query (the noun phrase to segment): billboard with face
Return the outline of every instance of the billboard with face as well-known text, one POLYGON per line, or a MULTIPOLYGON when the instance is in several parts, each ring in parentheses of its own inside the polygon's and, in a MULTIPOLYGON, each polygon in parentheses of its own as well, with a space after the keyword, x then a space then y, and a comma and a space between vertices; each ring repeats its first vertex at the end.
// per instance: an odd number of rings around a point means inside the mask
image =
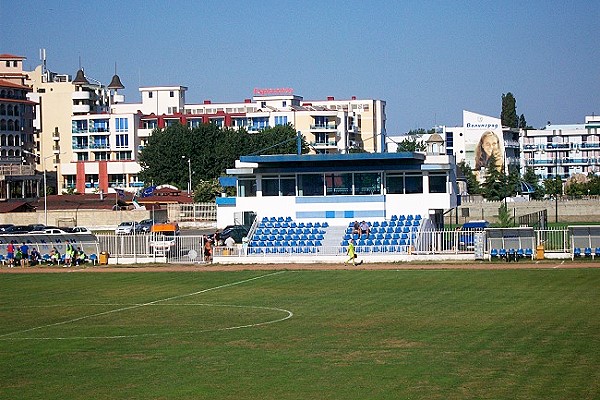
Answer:
POLYGON ((494 165, 499 171, 503 171, 504 167, 504 146, 501 122, 499 118, 492 117, 478 114, 467 111, 463 111, 463 118, 465 149, 465 160, 471 167, 478 177, 483 169, 490 167, 490 160, 493 154, 494 161, 494 165))

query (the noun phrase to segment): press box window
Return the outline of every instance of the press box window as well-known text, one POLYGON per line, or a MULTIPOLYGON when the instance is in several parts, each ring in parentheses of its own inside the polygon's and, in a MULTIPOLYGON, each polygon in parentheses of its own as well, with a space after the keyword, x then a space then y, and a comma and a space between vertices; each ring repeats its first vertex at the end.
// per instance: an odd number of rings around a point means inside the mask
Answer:
POLYGON ((298 186, 299 196, 323 196, 323 174, 303 174, 298 176, 298 186))
POLYGON ((257 187, 256 183, 256 179, 238 179, 237 194, 240 197, 256 197, 257 187))
POLYGON ((412 194, 423 193, 423 180, 422 175, 411 175, 407 174, 405 177, 405 194, 412 194))
POLYGON ((355 173, 354 175, 355 195, 376 195, 381 194, 381 177, 379 173, 355 173))
POLYGON ((446 174, 430 174, 429 177, 429 193, 446 193, 446 174))

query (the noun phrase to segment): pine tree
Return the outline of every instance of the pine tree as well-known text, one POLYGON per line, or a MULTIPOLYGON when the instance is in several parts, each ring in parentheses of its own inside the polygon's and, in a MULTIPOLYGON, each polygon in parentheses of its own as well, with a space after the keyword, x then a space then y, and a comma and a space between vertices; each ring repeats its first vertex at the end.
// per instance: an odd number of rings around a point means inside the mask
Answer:
POLYGON ((501 120, 502 126, 513 128, 518 128, 519 124, 519 121, 516 110, 516 100, 511 92, 505 93, 507 94, 502 94, 502 103, 501 120))

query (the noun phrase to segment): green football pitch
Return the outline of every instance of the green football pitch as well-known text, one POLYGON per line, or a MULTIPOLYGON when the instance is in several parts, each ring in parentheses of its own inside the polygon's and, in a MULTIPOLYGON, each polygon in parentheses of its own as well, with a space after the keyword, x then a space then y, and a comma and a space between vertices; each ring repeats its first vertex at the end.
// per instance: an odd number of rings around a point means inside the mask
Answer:
POLYGON ((0 274, 0 399, 477 399, 600 399, 600 268, 575 269, 470 270, 302 271, 152 272, 0 274))

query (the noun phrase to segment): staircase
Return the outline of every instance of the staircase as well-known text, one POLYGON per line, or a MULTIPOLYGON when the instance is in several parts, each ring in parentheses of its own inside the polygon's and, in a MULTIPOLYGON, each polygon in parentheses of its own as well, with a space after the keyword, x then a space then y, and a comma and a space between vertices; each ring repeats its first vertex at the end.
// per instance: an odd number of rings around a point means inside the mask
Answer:
POLYGON ((345 233, 347 226, 329 226, 322 242, 322 245, 327 248, 340 246, 340 242, 341 242, 345 233))

